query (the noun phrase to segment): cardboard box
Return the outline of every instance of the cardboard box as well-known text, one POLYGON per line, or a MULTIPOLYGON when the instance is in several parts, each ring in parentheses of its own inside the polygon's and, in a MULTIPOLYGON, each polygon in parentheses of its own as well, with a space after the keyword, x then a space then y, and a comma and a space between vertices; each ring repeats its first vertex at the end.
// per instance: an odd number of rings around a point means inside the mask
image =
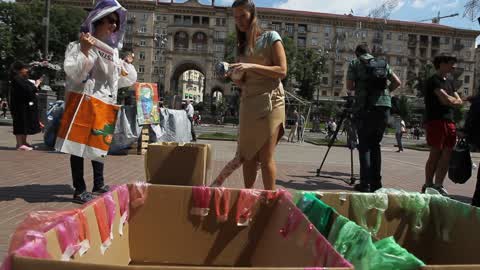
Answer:
POLYGON ((161 143, 149 144, 147 152, 145 155, 145 166, 147 182, 154 184, 171 185, 200 186, 207 184, 208 174, 211 167, 212 153, 210 144, 188 144, 163 142, 161 143))
MULTIPOLYGON (((437 217, 447 217, 452 211, 432 200, 430 202, 430 212, 424 221, 426 228, 418 233, 414 233, 412 229, 414 225, 411 218, 407 213, 399 204, 395 197, 398 195, 388 194, 388 208, 382 216, 380 228, 375 238, 382 239, 386 237, 393 236, 399 244, 420 259, 427 265, 421 269, 480 269, 480 257, 477 249, 480 242, 480 211, 476 208, 460 202, 445 198, 451 205, 451 209, 459 209, 454 211, 462 212, 452 220, 445 219, 452 224, 441 224, 437 217), (437 232, 440 227, 450 227, 453 229, 447 232, 449 240, 445 241, 437 232), (436 215, 432 214, 436 211, 436 215)), ((339 214, 344 216, 353 221, 359 223, 361 217, 355 214, 351 202, 352 193, 318 193, 317 197, 338 211, 339 214)), ((367 214, 367 223, 371 228, 376 222, 377 213, 376 210, 370 210, 367 214)))
MULTIPOLYGON (((229 213, 226 222, 218 222, 214 207, 214 199, 210 199, 210 214, 204 217, 192 215, 191 210, 194 203, 192 197, 192 187, 170 186, 159 186, 153 185, 148 188, 148 194, 143 205, 132 212, 128 223, 124 228, 124 234, 120 236, 118 228, 120 220, 117 194, 113 194, 117 209, 113 227, 113 240, 111 245, 102 256, 100 249, 101 241, 93 207, 88 207, 84 209, 90 231, 91 248, 81 257, 76 253, 70 262, 61 261, 61 253, 56 232, 49 231, 45 234, 52 259, 35 259, 17 256, 13 256, 13 270, 33 269, 38 270, 56 269, 61 270, 87 270, 172 269, 240 269, 239 267, 250 267, 254 269, 303 269, 314 266, 318 259, 318 253, 312 252, 319 244, 319 236, 323 238, 302 214, 295 224, 295 228, 285 235, 280 234, 289 223, 292 211, 297 209, 291 201, 282 197, 258 204, 252 210, 252 220, 248 226, 237 226, 236 209, 240 194, 240 190, 230 190, 229 213)), ((353 269, 348 266, 328 269, 353 269)), ((342 257, 331 248, 331 254, 342 257)), ((323 245, 322 255, 328 251, 323 245)))

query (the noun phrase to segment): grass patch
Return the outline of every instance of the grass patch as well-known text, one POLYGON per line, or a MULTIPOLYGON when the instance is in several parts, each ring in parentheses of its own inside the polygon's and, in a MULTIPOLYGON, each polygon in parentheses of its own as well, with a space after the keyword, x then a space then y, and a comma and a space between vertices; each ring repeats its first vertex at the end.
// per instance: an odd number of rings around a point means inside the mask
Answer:
POLYGON ((423 144, 406 145, 404 145, 404 148, 407 149, 415 150, 420 151, 429 151, 430 149, 430 148, 427 144, 423 143, 423 144))
MULTIPOLYGON (((327 140, 323 138, 319 139, 311 139, 305 140, 306 142, 311 143, 317 145, 323 145, 327 146, 330 140, 327 140)), ((346 142, 341 140, 337 140, 334 142, 334 146, 339 146, 346 147, 346 142)))
POLYGON ((237 135, 230 134, 224 133, 217 132, 213 133, 205 133, 198 136, 198 139, 213 140, 221 140, 232 141, 236 141, 237 139, 237 135))

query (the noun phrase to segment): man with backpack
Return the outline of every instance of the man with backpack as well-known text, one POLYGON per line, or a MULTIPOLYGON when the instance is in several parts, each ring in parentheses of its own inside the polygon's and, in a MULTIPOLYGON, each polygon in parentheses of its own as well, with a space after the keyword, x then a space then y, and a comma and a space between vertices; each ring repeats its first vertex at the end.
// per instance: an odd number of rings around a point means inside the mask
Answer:
POLYGON ((381 180, 381 154, 380 143, 387 125, 390 114, 391 102, 390 92, 399 87, 401 83, 398 77, 395 75, 386 61, 379 56, 375 57, 370 54, 368 46, 365 43, 357 46, 355 51, 356 57, 349 65, 347 75, 347 90, 355 92, 355 98, 354 111, 357 119, 356 124, 359 142, 358 148, 359 152, 360 170, 360 183, 355 186, 355 190, 361 192, 373 192, 382 187, 381 180))

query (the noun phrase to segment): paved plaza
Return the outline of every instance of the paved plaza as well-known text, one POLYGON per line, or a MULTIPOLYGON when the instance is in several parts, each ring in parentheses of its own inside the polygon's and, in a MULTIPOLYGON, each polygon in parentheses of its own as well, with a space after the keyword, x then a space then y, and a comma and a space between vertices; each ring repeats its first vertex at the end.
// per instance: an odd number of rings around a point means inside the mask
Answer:
MULTIPOLYGON (((70 202, 72 195, 71 180, 68 155, 47 151, 37 150, 29 152, 22 152, 15 150, 15 140, 10 126, 0 126, 0 258, 3 260, 8 248, 9 237, 19 222, 24 219, 28 212, 40 210, 59 210, 73 208, 79 206, 70 202)), ((327 148, 306 143, 294 144, 282 141, 277 149, 276 158, 278 166, 277 187, 296 190, 352 191, 352 187, 345 183, 350 178, 350 155, 348 149, 339 147, 332 148, 325 164, 322 176, 316 178, 315 173, 327 148)), ((428 152, 406 150, 402 153, 396 153, 396 148, 385 143, 382 148, 384 187, 401 189, 418 192, 424 180, 424 167, 428 152)), ((107 184, 118 184, 145 180, 143 156, 129 155, 127 156, 108 156, 105 168, 105 176, 107 184)), ((216 175, 227 161, 233 157, 236 147, 235 142, 215 141, 199 141, 199 143, 209 143, 213 145, 214 153, 214 161, 211 175, 216 175)), ((463 185, 456 185, 446 179, 446 187, 453 198, 468 202, 474 190, 476 171, 474 171, 471 180, 463 185)), ((227 187, 241 188, 243 184, 241 170, 237 170, 226 183, 227 187)), ((85 178, 90 189, 92 184, 91 164, 85 163, 85 178)), ((42 144, 42 133, 31 137, 33 144, 42 144)), ((359 171, 356 151, 354 157, 355 173, 359 171)), ((474 162, 478 164, 480 154, 474 154, 474 162)), ((255 186, 261 188, 261 176, 255 186)))

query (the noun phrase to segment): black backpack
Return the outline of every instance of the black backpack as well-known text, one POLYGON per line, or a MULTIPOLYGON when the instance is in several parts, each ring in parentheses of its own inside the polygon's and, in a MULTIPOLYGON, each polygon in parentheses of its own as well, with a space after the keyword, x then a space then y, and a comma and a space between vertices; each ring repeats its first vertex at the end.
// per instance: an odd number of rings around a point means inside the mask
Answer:
POLYGON ((382 91, 386 89, 387 85, 388 74, 387 63, 385 59, 381 58, 372 58, 365 64, 368 76, 368 80, 369 90, 382 91))

